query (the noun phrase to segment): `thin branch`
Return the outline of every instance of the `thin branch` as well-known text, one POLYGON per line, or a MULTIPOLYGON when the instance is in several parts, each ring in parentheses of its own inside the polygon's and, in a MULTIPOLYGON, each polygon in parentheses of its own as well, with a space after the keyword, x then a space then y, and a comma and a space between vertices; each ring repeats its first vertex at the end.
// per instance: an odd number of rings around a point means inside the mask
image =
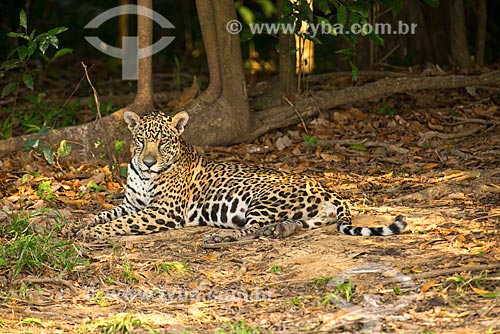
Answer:
POLYGON ((98 114, 99 119, 102 119, 100 99, 97 91, 92 83, 90 78, 88 74, 87 67, 84 62, 81 62, 82 65, 88 82, 93 92, 94 99, 96 104, 96 107, 98 114))
POLYGON ((413 279, 423 279, 436 277, 459 273, 464 272, 475 272, 489 270, 500 269, 500 263, 496 264, 476 265, 472 265, 457 267, 448 268, 440 269, 433 270, 416 274, 408 275, 413 279))
POLYGON ((429 131, 422 134, 420 134, 421 138, 419 142, 419 146, 423 144, 427 141, 435 137, 446 140, 463 138, 466 137, 470 136, 480 131, 483 127, 481 126, 475 126, 456 133, 443 133, 435 131, 429 131))
POLYGON ((26 277, 16 282, 20 284, 22 283, 41 284, 53 284, 62 285, 68 287, 73 293, 77 294, 80 292, 70 281, 62 279, 57 277, 53 278, 46 278, 30 277, 26 277))
POLYGON ((238 245, 243 245, 250 244, 258 240, 259 239, 251 239, 247 240, 244 240, 228 242, 214 243, 215 244, 204 243, 201 247, 205 249, 219 249, 225 247, 233 246, 238 245))
POLYGON ((299 119, 301 122, 306 133, 307 134, 308 134, 308 130, 304 120, 302 116, 295 106, 286 96, 282 96, 282 98, 286 101, 296 114, 299 119))
MULTIPOLYGON (((87 69, 87 67, 84 62, 81 62, 82 65, 88 82, 91 88, 92 89, 98 115, 98 119, 97 121, 102 124, 101 104, 100 101, 99 95, 92 82, 89 76, 87 69)), ((103 136, 105 137, 106 145, 105 149, 108 151, 108 155, 112 160, 113 164, 117 165, 118 161, 115 155, 111 144, 112 142, 110 137, 109 136, 107 131, 103 131, 103 136)))
POLYGON ((329 145, 327 146, 336 145, 348 146, 357 145, 363 145, 367 148, 372 147, 384 147, 387 151, 391 151, 402 154, 406 154, 410 152, 408 149, 392 144, 375 141, 353 140, 318 140, 318 145, 329 145))

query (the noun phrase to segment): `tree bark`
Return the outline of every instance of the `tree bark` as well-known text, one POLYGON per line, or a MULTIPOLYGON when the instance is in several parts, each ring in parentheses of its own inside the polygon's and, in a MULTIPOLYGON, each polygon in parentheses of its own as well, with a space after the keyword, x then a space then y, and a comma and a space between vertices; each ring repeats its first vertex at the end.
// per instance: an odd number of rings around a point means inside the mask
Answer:
MULTIPOLYGON (((128 129, 124 126, 123 117, 124 108, 106 117, 85 124, 50 130, 45 135, 33 134, 15 137, 0 141, 0 156, 16 152, 22 151, 29 141, 35 140, 39 140, 39 147, 51 147, 55 152, 61 140, 66 140, 68 144, 72 147, 70 155, 63 160, 83 163, 109 164, 108 158, 110 149, 114 151, 113 142, 107 144, 106 137, 115 140, 123 140, 130 137, 128 129)), ((119 161, 124 161, 130 157, 129 150, 125 149, 119 152, 113 152, 119 161)))
POLYGON ((477 22, 476 37, 476 61, 478 65, 483 65, 484 63, 485 46, 486 42, 487 28, 487 7, 486 0, 478 0, 476 11, 477 22))
MULTIPOLYGON (((294 95, 297 91, 296 65, 295 48, 295 38, 293 34, 285 34, 282 32, 279 33, 279 68, 280 90, 281 94, 288 96, 294 95)), ((277 3, 278 13, 278 17, 282 19, 282 12, 283 0, 278 0, 277 3)))
POLYGON ((233 0, 198 0, 197 3, 199 19, 208 60, 211 81, 208 91, 185 107, 190 116, 190 122, 184 135, 189 142, 196 145, 226 145, 248 140, 247 136, 252 126, 246 91, 246 87, 241 52, 239 35, 230 33, 226 30, 227 22, 237 19, 233 0))
MULTIPOLYGON (((140 114, 145 114, 154 110, 153 85, 152 75, 153 73, 152 56, 151 56, 138 59, 138 69, 137 92, 134 101, 126 107, 140 114)), ((153 24, 152 20, 144 15, 137 15, 137 23, 138 45, 139 49, 149 47, 153 44, 153 24)), ((137 0, 138 5, 147 8, 152 11, 152 0, 137 0)))
MULTIPOLYGON (((297 100, 295 104, 295 109, 299 111, 302 118, 307 118, 316 115, 319 111, 328 110, 336 106, 353 103, 380 97, 386 95, 426 89, 445 89, 472 86, 491 86, 500 85, 500 71, 494 71, 486 74, 475 76, 469 76, 457 75, 433 77, 403 78, 387 78, 362 86, 350 87, 329 92, 321 91, 312 96, 297 100)), ((256 118, 254 127, 248 138, 256 138, 270 130, 291 125, 300 122, 295 110, 287 106, 271 108, 254 114, 256 118)))
MULTIPOLYGON (((350 87, 333 91, 321 91, 312 96, 296 100, 295 105, 295 110, 287 105, 268 109, 253 113, 254 121, 253 126, 248 128, 243 141, 250 141, 273 129, 288 126, 299 122, 296 110, 300 112, 301 117, 305 118, 312 117, 320 111, 325 111, 337 106, 380 97, 387 95, 426 89, 445 89, 472 86, 491 86, 500 85, 500 71, 494 71, 483 75, 471 76, 454 75, 448 76, 408 78, 387 78, 361 86, 350 87)), ((93 145, 102 139, 102 133, 107 132, 108 137, 118 140, 131 137, 122 122, 123 109, 98 121, 86 124, 51 131, 43 137, 34 134, 0 141, 0 156, 21 150, 29 139, 40 139, 41 143, 46 146, 56 147, 62 139, 67 140, 73 147, 70 159, 74 161, 84 161, 88 163, 103 163, 101 155, 107 152, 105 148, 93 145)), ((214 131, 196 120, 188 123, 187 127, 193 134, 214 131)), ((120 159, 128 158, 128 152, 122 152, 120 159)))
POLYGON ((208 102, 213 102, 220 96, 222 89, 222 74, 221 65, 219 57, 219 43, 217 37, 217 28, 216 24, 214 7, 212 0, 196 0, 196 6, 197 12, 200 19, 200 26, 205 47, 205 52, 207 60, 207 64, 209 69, 209 86, 200 98, 208 102))
POLYGON ((467 44, 467 33, 463 0, 449 0, 450 18, 450 44, 451 56, 450 63, 461 68, 466 68, 470 66, 469 54, 467 44))

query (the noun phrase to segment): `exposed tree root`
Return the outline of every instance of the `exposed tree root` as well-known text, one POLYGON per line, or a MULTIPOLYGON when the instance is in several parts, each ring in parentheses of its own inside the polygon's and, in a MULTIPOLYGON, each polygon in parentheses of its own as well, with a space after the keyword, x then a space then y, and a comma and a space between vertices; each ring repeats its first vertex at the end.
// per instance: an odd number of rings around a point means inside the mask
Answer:
POLYGON ((477 126, 470 127, 462 131, 455 133, 443 133, 435 131, 429 131, 422 134, 420 134, 421 138, 419 142, 420 145, 422 145, 429 140, 436 137, 445 140, 458 139, 470 136, 480 131, 483 127, 479 125, 477 126))
MULTIPOLYGON (((315 115, 321 110, 327 110, 337 106, 380 97, 386 95, 426 89, 445 89, 472 86, 487 86, 500 84, 500 71, 494 71, 489 73, 476 76, 453 75, 449 76, 411 78, 387 78, 358 87, 350 87, 333 91, 327 92, 322 91, 312 96, 296 100, 295 107, 304 119, 315 115)), ((250 138, 256 138, 272 129, 288 126, 299 121, 295 111, 286 106, 281 106, 268 109, 254 114, 254 128, 251 133, 250 138)))
MULTIPOLYGON (((228 129, 224 127, 224 120, 229 110, 224 113, 218 113, 218 117, 214 115, 208 115, 205 110, 205 117, 192 117, 188 127, 191 134, 188 139, 195 145, 224 145, 236 142, 234 132, 241 133, 239 142, 250 141, 271 130, 300 122, 300 118, 307 118, 315 115, 322 110, 327 110, 340 105, 348 104, 392 94, 425 89, 441 89, 471 86, 483 86, 500 85, 500 71, 494 71, 489 73, 475 76, 454 75, 448 76, 409 78, 387 78, 358 87, 350 87, 333 91, 322 91, 311 96, 295 99, 293 109, 285 101, 282 106, 275 107, 252 113, 251 128, 246 131, 239 129, 228 129), (217 127, 208 126, 214 122, 207 122, 207 117, 216 118, 217 127), (225 135, 221 132, 233 132, 233 135, 225 135)), ((22 150, 29 139, 39 139, 44 146, 56 147, 62 139, 81 144, 73 148, 71 158, 79 161, 96 162, 107 162, 102 160, 102 155, 108 155, 109 151, 97 143, 102 143, 104 137, 122 140, 129 137, 128 132, 123 124, 122 117, 124 108, 109 116, 105 117, 101 121, 50 131, 41 137, 37 134, 33 134, 0 141, 0 156, 22 150)), ((216 109, 225 108, 218 100, 216 109)), ((113 143, 103 142, 109 148, 113 143)), ((473 127, 474 133, 480 130, 473 127)), ((202 110, 197 114, 202 115, 202 110)))

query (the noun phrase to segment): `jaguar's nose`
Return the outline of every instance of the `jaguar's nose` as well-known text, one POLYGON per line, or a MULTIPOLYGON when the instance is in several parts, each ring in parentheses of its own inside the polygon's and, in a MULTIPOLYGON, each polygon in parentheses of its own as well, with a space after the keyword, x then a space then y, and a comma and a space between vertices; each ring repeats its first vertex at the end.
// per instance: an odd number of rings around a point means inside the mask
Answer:
POLYGON ((143 164, 147 166, 149 168, 150 168, 157 163, 156 159, 144 159, 143 162, 143 164))

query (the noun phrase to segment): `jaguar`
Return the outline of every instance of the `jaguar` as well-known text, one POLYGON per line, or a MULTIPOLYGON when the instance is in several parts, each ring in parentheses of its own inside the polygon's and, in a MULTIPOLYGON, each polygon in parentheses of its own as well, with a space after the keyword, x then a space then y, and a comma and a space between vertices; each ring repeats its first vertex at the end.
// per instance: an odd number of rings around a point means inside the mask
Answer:
POLYGON ((97 214, 89 224, 77 232, 80 236, 93 239, 104 239, 117 236, 136 234, 146 234, 191 226, 211 226, 224 229, 203 237, 206 244, 215 244, 263 237, 274 238, 283 238, 303 229, 311 229, 334 223, 341 234, 356 236, 385 236, 401 233, 408 223, 399 215, 389 226, 375 227, 359 227, 351 225, 351 214, 346 201, 315 179, 302 175, 262 168, 254 165, 235 162, 218 162, 207 158, 181 137, 190 118, 185 111, 180 111, 172 117, 163 112, 158 111, 141 117, 131 111, 126 111, 123 116, 133 137, 133 156, 128 165, 128 172, 123 203, 110 210, 97 214))

